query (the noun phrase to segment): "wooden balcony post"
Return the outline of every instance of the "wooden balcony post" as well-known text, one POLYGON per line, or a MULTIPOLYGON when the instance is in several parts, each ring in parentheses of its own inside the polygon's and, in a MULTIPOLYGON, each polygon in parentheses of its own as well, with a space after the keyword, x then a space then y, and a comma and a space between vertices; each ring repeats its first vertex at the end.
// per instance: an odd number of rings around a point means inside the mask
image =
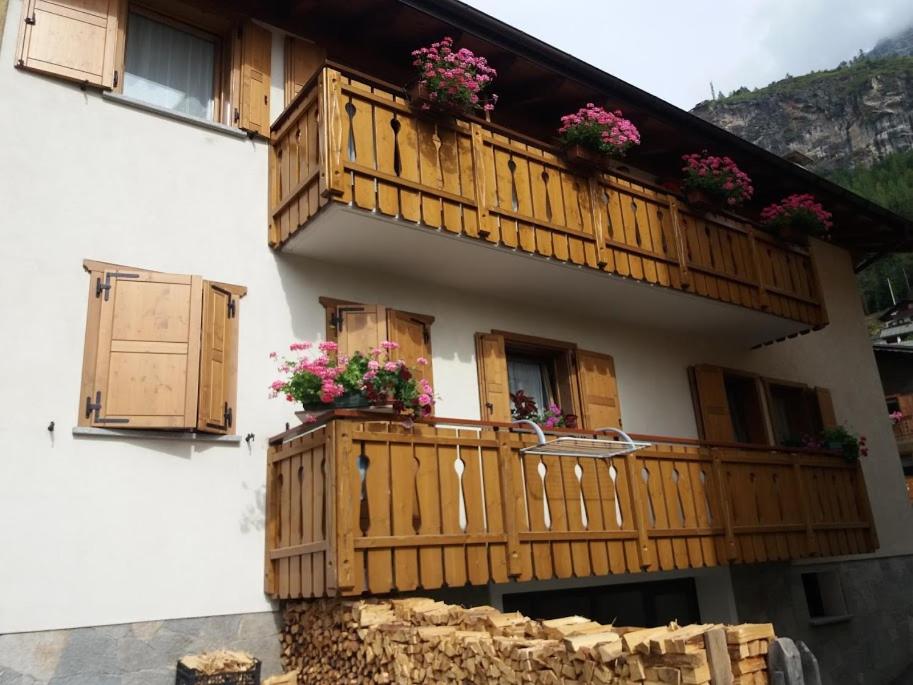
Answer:
POLYGON ((676 250, 679 265, 681 285, 683 289, 689 289, 691 285, 691 279, 688 262, 687 245, 683 229, 681 225, 677 198, 674 196, 670 196, 669 203, 669 208, 672 224, 676 250))
POLYGON ((872 546, 872 551, 875 551, 880 546, 869 497, 865 482, 864 476, 860 462, 857 460, 855 466, 856 483, 855 496, 857 504, 857 508, 865 518, 869 526, 868 533, 872 546))
POLYGON ((477 209, 479 225, 479 237, 488 238, 492 231, 492 218, 487 203, 487 185, 483 130, 480 124, 473 122, 471 126, 471 142, 473 161, 475 198, 477 209))
POLYGON ((597 267, 603 270, 608 263, 606 254, 605 221, 605 211, 600 199, 603 194, 603 190, 596 174, 589 176, 588 185, 591 215, 596 246, 597 267))
POLYGON ((337 70, 326 68, 322 73, 319 82, 319 103, 318 108, 321 189, 324 195, 344 195, 344 172, 342 159, 343 139, 343 131, 341 107, 342 96, 341 87, 341 74, 337 70))
POLYGON ((334 450, 331 454, 331 461, 335 466, 335 490, 327 493, 334 499, 335 513, 333 520, 335 535, 331 542, 335 547, 338 564, 336 571, 337 587, 340 590, 352 590, 355 585, 355 550, 354 546, 355 534, 351 509, 357 505, 359 493, 354 492, 352 488, 352 471, 354 456, 349 422, 339 419, 332 421, 332 435, 331 444, 334 450))
POLYGON ((727 558, 731 560, 738 558, 739 554, 737 542, 735 537, 728 489, 725 482, 719 447, 710 449, 712 461, 714 479, 717 485, 717 494, 720 504, 720 510, 722 514, 727 558))
POLYGON ((499 475, 501 483, 504 529, 507 539, 508 576, 515 577, 521 575, 521 566, 519 532, 517 514, 518 495, 517 485, 514 481, 512 463, 514 456, 510 443, 510 433, 505 430, 497 430, 499 475))
POLYGON ((760 265, 760 259, 754 227, 749 225, 747 228, 752 258, 755 277, 757 284, 759 303, 762 309, 768 309, 770 304, 760 265))
POLYGON ((278 585, 276 576, 275 561, 271 559, 270 553, 277 547, 278 539, 279 505, 278 481, 277 474, 278 469, 272 457, 279 448, 272 446, 268 449, 268 456, 266 462, 266 482, 267 486, 265 508, 265 539, 264 590, 267 595, 274 597, 278 594, 278 585))
POLYGON ((808 550, 810 555, 817 554, 818 550, 817 539, 814 530, 808 499, 808 490, 805 481, 801 465, 799 462, 795 462, 793 466, 802 517, 805 528, 808 550))
POLYGON ((639 473, 639 464, 636 454, 632 452, 625 455, 625 464, 635 526, 637 531, 640 566, 645 569, 653 564, 653 559, 649 543, 649 535, 646 526, 646 504, 645 499, 647 495, 644 489, 644 485, 639 473))

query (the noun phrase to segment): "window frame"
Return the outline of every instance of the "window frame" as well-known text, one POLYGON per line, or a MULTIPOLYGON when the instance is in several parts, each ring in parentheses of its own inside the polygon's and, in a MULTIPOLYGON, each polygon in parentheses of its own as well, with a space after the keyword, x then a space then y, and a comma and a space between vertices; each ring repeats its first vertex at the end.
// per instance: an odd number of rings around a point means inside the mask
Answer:
MULTIPOLYGON (((167 3, 163 8, 154 2, 138 2, 131 0, 125 3, 124 17, 119 38, 116 63, 116 73, 120 75, 114 90, 118 94, 124 95, 124 84, 126 76, 127 43, 131 14, 138 14, 150 20, 190 34, 212 43, 214 47, 214 63, 212 79, 213 89, 213 117, 205 121, 233 126, 230 114, 232 95, 232 73, 234 41, 232 39, 230 26, 221 26, 222 22, 208 21, 201 17, 193 17, 186 10, 182 12, 178 6, 167 3)), ((203 118, 178 112, 182 115, 195 118, 203 118)))
MULTIPOLYGON (((772 387, 777 386, 799 391, 809 398, 815 393, 816 388, 800 382, 767 377, 762 377, 761 382, 764 389, 764 397, 767 407, 767 420, 769 428, 770 445, 778 447, 792 447, 781 442, 777 433, 777 428, 774 417, 774 397, 772 387)), ((811 411, 810 418, 812 425, 811 435, 815 435, 823 429, 824 423, 817 397, 813 401, 806 399, 806 409, 811 411)))

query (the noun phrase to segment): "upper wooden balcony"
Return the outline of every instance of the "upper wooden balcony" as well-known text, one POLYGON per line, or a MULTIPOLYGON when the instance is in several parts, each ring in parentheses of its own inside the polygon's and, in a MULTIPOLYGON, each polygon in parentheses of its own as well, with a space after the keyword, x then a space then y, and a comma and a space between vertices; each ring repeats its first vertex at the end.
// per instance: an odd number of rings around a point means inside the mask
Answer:
MULTIPOLYGON (((396 87, 326 67, 303 89, 271 129, 269 243, 276 249, 333 261, 371 264, 378 268, 419 270, 422 255, 441 260, 428 270, 441 279, 450 267, 464 272, 468 265, 490 289, 505 265, 503 260, 487 268, 486 253, 533 255, 606 278, 598 283, 586 279, 583 289, 593 304, 594 288, 605 287, 607 306, 632 308, 630 296, 624 293, 613 303, 609 275, 694 294, 778 319, 781 323, 758 335, 786 334, 827 324, 812 259, 804 249, 788 246, 732 213, 704 215, 689 208, 681 197, 618 172, 587 176, 566 166, 555 147, 473 117, 430 117, 414 110, 396 87), (433 237, 433 246, 422 252, 415 234, 464 238, 447 244, 433 237), (495 251, 474 250, 464 263, 458 256, 467 244, 497 247, 495 251), (349 212, 335 220, 323 218, 334 208, 345 207, 349 212)), ((543 281, 542 261, 522 270, 531 260, 514 260, 511 273, 543 281)), ((659 306, 675 310, 666 299, 659 306)), ((510 287, 506 278, 496 289, 510 287)), ((730 317, 739 309, 728 307, 730 317)))
POLYGON ((276 598, 335 596, 485 584, 690 568, 872 552, 877 543, 861 468, 832 453, 711 444, 682 439, 641 437, 654 445, 641 451, 611 459, 533 455, 520 450, 536 443, 532 434, 501 424, 444 419, 426 420, 411 427, 374 415, 339 410, 311 426, 301 426, 273 438, 268 454, 265 592, 276 598))

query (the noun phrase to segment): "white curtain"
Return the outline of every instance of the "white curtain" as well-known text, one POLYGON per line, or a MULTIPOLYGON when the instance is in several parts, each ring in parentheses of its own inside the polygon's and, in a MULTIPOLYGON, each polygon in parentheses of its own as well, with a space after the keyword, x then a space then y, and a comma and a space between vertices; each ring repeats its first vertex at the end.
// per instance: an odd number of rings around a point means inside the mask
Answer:
POLYGON ((508 358, 508 372, 510 393, 515 393, 519 390, 525 391, 526 395, 534 399, 540 412, 544 411, 547 407, 547 398, 546 389, 543 379, 542 367, 540 363, 531 361, 512 359, 508 358))
POLYGON ((215 43, 156 21, 139 14, 131 13, 128 21, 123 93, 127 96, 196 117, 212 119, 214 111, 213 86, 215 63, 215 43))

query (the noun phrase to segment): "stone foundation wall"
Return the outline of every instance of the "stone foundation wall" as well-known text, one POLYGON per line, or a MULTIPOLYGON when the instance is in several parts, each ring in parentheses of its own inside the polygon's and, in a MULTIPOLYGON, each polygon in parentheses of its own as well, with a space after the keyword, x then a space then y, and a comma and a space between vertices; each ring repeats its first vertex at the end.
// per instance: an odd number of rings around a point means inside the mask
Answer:
POLYGON ((772 622, 779 633, 804 641, 818 658, 825 685, 880 685, 913 683, 913 556, 897 556, 815 564, 771 564, 730 567, 739 620, 753 622, 772 622), (839 574, 846 606, 846 616, 816 621, 810 617, 801 574, 817 571, 834 571, 839 574))
POLYGON ((0 685, 175 685, 175 663, 181 656, 222 648, 245 651, 262 660, 263 677, 281 672, 279 635, 281 616, 277 613, 261 613, 168 620, 61 630, 0 635, 0 685))

